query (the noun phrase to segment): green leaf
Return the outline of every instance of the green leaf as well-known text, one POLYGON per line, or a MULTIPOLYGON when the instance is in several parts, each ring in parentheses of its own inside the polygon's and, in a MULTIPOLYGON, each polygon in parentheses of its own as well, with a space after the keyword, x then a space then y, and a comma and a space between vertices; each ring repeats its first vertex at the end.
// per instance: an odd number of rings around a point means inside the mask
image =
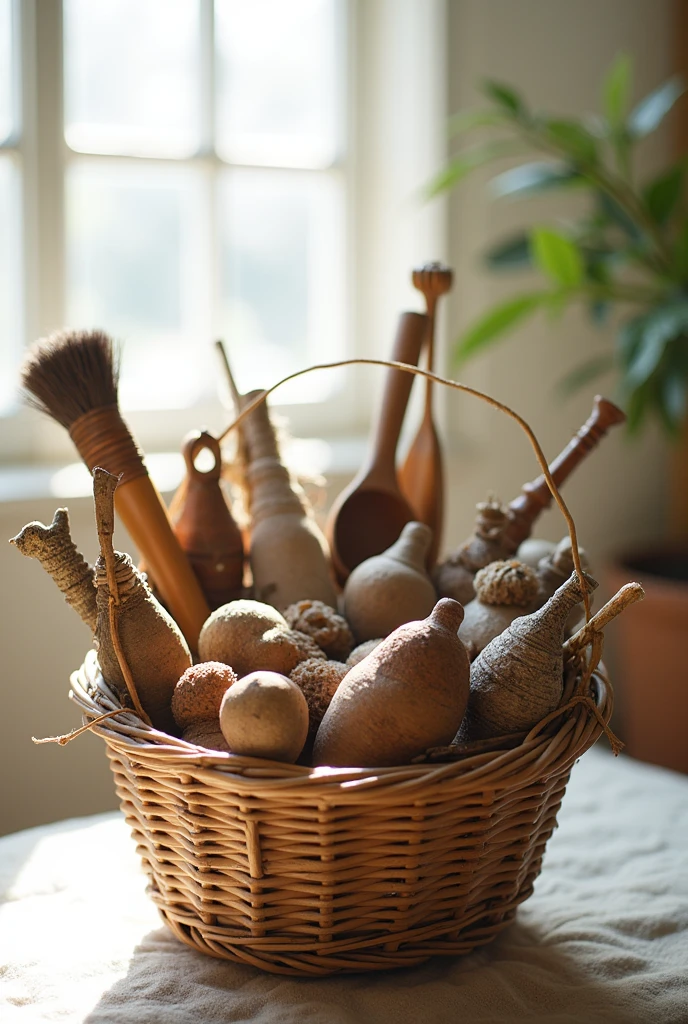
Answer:
POLYGON ((633 322, 632 335, 628 338, 626 351, 622 352, 625 369, 624 386, 630 390, 638 389, 648 382, 659 366, 669 343, 688 334, 688 301, 674 301, 658 307, 643 317, 638 318, 633 322))
POLYGON ((664 118, 685 91, 685 85, 680 76, 674 76, 640 101, 628 117, 628 130, 634 138, 642 138, 656 130, 664 118))
POLYGON ((522 99, 512 87, 490 80, 486 80, 482 86, 482 90, 486 96, 495 102, 504 110, 518 117, 525 112, 525 106, 522 99))
POLYGON ((468 110, 459 113, 451 117, 449 121, 448 134, 450 138, 461 135, 479 127, 495 127, 505 124, 507 120, 503 112, 498 110, 468 110))
POLYGON ((610 303, 602 300, 597 300, 589 304, 589 314, 592 321, 598 326, 604 325, 608 319, 610 308, 610 303))
POLYGON ((544 129, 548 139, 552 141, 570 157, 576 161, 593 165, 597 160, 597 141, 593 136, 581 123, 572 120, 552 119, 544 122, 544 129))
POLYGON ((490 186, 497 197, 524 197, 567 186, 585 184, 586 180, 575 168, 563 163, 557 164, 541 162, 532 162, 503 172, 492 179, 490 186))
POLYGON ((678 164, 658 177, 643 189, 642 197, 647 208, 654 221, 661 226, 668 221, 675 209, 683 193, 685 173, 685 168, 682 164, 678 164))
POLYGON ((632 241, 637 243, 642 240, 643 236, 641 231, 636 223, 617 202, 604 192, 600 191, 597 194, 597 201, 599 209, 606 221, 619 227, 632 241))
POLYGON ((553 281, 564 288, 573 289, 582 283, 585 272, 584 260, 578 246, 570 239, 548 228, 534 228, 531 233, 531 250, 534 262, 553 281))
POLYGON ((632 392, 624 404, 627 416, 626 425, 629 435, 637 435, 649 409, 652 403, 652 389, 648 384, 643 387, 639 388, 632 392))
POLYGON ((454 353, 455 360, 460 363, 484 348, 535 311, 549 302, 551 295, 547 292, 537 292, 524 294, 508 300, 491 309, 470 327, 457 344, 454 353))
POLYGON ((524 233, 520 233, 491 248, 485 255, 485 262, 493 270, 515 269, 519 267, 532 266, 532 261, 529 236, 524 233))
POLYGON ((522 147, 518 140, 497 140, 474 148, 458 155, 430 181, 423 191, 424 198, 429 199, 450 190, 460 183, 472 170, 501 157, 511 154, 522 147))
POLYGON ((664 421, 670 433, 677 435, 684 422, 688 405, 688 382, 668 370, 666 375, 661 383, 660 393, 662 406, 664 410, 664 421))
POLYGON ((603 82, 602 91, 603 109, 612 131, 618 130, 623 124, 628 106, 630 96, 632 73, 632 59, 628 53, 622 53, 617 55, 603 82))
POLYGON ((613 368, 615 363, 614 356, 608 353, 590 359, 579 365, 563 377, 557 384, 557 389, 562 395, 567 396, 581 389, 602 374, 607 372, 613 368))
POLYGON ((682 225, 675 244, 674 255, 674 262, 678 280, 683 282, 688 280, 688 221, 682 225))

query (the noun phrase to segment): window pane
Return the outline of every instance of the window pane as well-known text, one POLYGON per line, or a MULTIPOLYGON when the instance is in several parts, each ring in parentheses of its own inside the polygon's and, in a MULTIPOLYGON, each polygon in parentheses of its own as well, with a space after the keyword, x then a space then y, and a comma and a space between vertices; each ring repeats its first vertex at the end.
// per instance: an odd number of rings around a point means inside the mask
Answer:
POLYGON ((117 154, 183 156, 195 152, 199 145, 199 0, 64 0, 65 79, 65 134, 68 145, 79 151, 117 154))
MULTIPOLYGON (((338 178, 328 175, 287 172, 237 170, 225 172, 221 187, 221 334, 226 338, 240 391, 276 384, 281 377, 316 362, 342 357, 344 335, 343 266, 344 245, 341 189, 338 178)), ((339 375, 330 371, 298 379, 278 391, 275 402, 320 401, 340 385, 339 375)))
POLYGON ((337 100, 339 69, 343 64, 341 46, 336 46, 337 0, 216 0, 216 37, 218 81, 217 106, 217 145, 222 157, 231 162, 300 167, 327 167, 337 156, 339 123, 337 100))
POLYGON ((21 348, 20 335, 20 314, 19 299, 21 282, 20 197, 19 178, 15 162, 10 156, 0 157, 0 410, 7 410, 16 399, 17 371, 21 348))
POLYGON ((204 236, 203 180, 193 168, 138 166, 134 167, 104 166, 83 161, 72 165, 67 176, 67 318, 72 327, 101 327, 124 343, 120 396, 126 408, 181 408, 194 403, 201 395, 214 390, 217 370, 209 320, 207 240, 204 236))
POLYGON ((0 144, 10 136, 14 127, 14 113, 15 99, 13 94, 14 78, 12 14, 12 5, 11 0, 0 0, 0 144))

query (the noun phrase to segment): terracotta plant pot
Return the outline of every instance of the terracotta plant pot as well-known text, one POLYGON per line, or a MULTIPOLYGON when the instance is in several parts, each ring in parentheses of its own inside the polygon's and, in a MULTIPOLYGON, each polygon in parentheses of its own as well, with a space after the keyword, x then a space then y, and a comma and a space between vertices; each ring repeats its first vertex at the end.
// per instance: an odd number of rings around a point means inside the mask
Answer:
POLYGON ((614 625, 617 688, 619 693, 620 719, 618 730, 626 745, 626 753, 641 760, 688 773, 688 550, 659 549, 623 557, 607 571, 610 586, 615 590, 630 579, 639 581, 645 590, 645 600, 627 610, 614 625))

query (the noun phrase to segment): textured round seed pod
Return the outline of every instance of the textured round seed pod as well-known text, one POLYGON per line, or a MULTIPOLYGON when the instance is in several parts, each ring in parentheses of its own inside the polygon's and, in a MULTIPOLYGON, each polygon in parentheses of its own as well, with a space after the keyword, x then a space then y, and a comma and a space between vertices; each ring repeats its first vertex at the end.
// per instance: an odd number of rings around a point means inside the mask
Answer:
POLYGON ((189 725, 183 732, 182 738, 186 741, 211 750, 229 753, 230 749, 219 727, 219 719, 212 720, 204 719, 189 725))
POLYGON ((309 724, 307 746, 312 743, 321 721, 341 681, 349 670, 348 666, 341 662, 332 660, 324 661, 317 659, 310 659, 300 663, 290 674, 290 679, 299 686, 307 701, 309 713, 309 724))
POLYGON ((176 685, 171 701, 172 713, 178 726, 184 731, 188 726, 210 720, 219 729, 218 719, 220 705, 225 692, 238 678, 232 668, 224 663, 212 661, 198 663, 185 671, 176 685))
POLYGON ((495 561, 477 572, 474 579, 476 598, 465 606, 463 621, 459 629, 459 635, 466 646, 472 660, 516 618, 531 610, 539 588, 538 576, 533 569, 515 560, 495 561))
POLYGON ((365 658, 369 654, 382 642, 382 638, 375 638, 364 642, 355 647, 349 656, 346 661, 346 665, 350 668, 357 664, 365 658))
POLYGON ((220 727, 231 752, 246 756, 259 757, 291 763, 295 762, 305 743, 308 730, 308 706, 304 695, 298 685, 286 676, 274 672, 256 671, 242 678, 225 693, 220 710, 220 727))
POLYGON ((320 725, 314 745, 313 764, 320 765, 371 767, 406 764, 429 748, 449 744, 462 719, 468 698, 469 680, 468 656, 457 632, 463 615, 462 605, 450 599, 442 599, 426 619, 405 624, 394 631, 371 653, 348 672, 340 684, 320 725))
POLYGON ((354 645, 354 637, 345 618, 334 609, 321 601, 306 599, 290 605, 283 613, 289 626, 309 635, 326 654, 328 658, 335 660, 346 660, 354 645))
POLYGON ((286 675, 301 661, 311 657, 326 657, 313 641, 303 633, 290 629, 284 617, 272 606, 251 600, 239 600, 229 603, 214 611, 204 625, 199 638, 199 654, 201 661, 219 661, 231 666, 240 678, 253 671, 262 670, 278 672, 286 675))

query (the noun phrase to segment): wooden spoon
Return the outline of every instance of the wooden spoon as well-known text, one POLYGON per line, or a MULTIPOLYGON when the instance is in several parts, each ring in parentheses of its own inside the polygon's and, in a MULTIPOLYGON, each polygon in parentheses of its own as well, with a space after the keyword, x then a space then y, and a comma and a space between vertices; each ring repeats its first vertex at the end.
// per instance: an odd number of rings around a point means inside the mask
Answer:
MULTIPOLYGON (((418 431, 399 473, 399 482, 401 490, 414 512, 415 519, 428 525, 433 530, 433 539, 428 552, 428 569, 435 563, 441 540, 444 498, 442 454, 439 440, 432 416, 432 380, 426 379, 424 414, 418 431)), ((427 315, 429 320, 426 341, 428 370, 433 371, 435 312, 438 298, 450 290, 453 279, 452 269, 434 261, 414 269, 412 275, 413 285, 425 296, 427 315)))
MULTIPOLYGON (((397 444, 414 376, 408 372, 390 369, 387 373, 380 410, 369 456, 364 466, 333 503, 325 528, 330 548, 333 568, 339 584, 343 584, 352 570, 364 560, 385 550, 398 539, 404 525, 414 519, 414 512, 400 491, 395 464, 397 444)), ((401 314, 391 356, 392 360, 416 366, 429 323, 426 315, 412 312, 401 314)))

